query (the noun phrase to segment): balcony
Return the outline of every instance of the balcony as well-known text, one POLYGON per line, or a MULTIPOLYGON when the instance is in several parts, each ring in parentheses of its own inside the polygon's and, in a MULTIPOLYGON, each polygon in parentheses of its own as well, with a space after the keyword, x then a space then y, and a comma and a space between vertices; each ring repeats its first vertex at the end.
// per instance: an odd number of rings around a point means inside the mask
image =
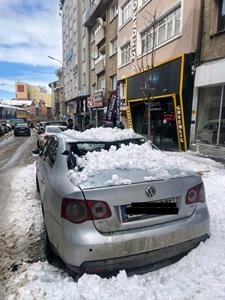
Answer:
POLYGON ((105 69, 105 55, 100 56, 97 60, 96 58, 95 65, 95 69, 96 75, 97 75, 104 71, 105 69))
POLYGON ((106 10, 108 6, 112 1, 113 0, 96 0, 94 4, 91 4, 90 8, 87 11, 86 16, 85 14, 85 19, 84 26, 89 27, 93 27, 95 23, 97 18, 101 16, 106 10))
POLYGON ((95 43, 97 46, 104 40, 105 36, 105 28, 103 25, 101 28, 95 31, 95 43))

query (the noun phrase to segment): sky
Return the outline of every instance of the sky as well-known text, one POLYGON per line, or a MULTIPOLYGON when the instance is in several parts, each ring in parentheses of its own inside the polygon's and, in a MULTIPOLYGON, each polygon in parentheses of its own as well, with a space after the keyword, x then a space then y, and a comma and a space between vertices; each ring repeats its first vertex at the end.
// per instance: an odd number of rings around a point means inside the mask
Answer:
POLYGON ((15 81, 19 81, 33 85, 40 85, 48 88, 48 84, 52 81, 56 80, 55 70, 61 66, 59 62, 53 60, 47 57, 50 56, 62 60, 61 23, 61 18, 59 15, 59 1, 51 0, 0 0, 1 9, 0 12, 0 99, 10 99, 15 97, 15 81))

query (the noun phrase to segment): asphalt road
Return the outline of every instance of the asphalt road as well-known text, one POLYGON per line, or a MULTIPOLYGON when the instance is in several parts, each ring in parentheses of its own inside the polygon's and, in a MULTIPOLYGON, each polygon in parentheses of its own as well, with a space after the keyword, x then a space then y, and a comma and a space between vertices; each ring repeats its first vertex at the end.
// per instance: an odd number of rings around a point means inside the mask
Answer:
MULTIPOLYGON (((32 150, 36 148, 36 134, 33 130, 30 137, 14 137, 13 132, 11 132, 0 138, 0 299, 4 299, 3 292, 8 279, 17 268, 17 264, 18 264, 24 261, 29 261, 41 255, 43 256, 43 243, 41 240, 41 236, 39 239, 32 237, 32 228, 25 237, 18 237, 9 221, 13 217, 10 212, 16 207, 17 194, 23 192, 22 196, 19 197, 24 197, 24 201, 30 198, 26 191, 26 182, 24 182, 24 190, 20 191, 15 181, 15 179, 19 170, 28 165, 33 163, 38 158, 32 155, 32 150)), ((29 181, 33 182, 32 188, 34 192, 34 197, 39 201, 38 195, 35 192, 36 187, 35 184, 35 177, 29 181)))
POLYGON ((29 137, 20 136, 18 137, 14 137, 13 132, 11 132, 6 135, 1 137, 0 140, 0 168, 1 174, 5 172, 2 170, 8 170, 14 167, 23 166, 24 166, 31 163, 36 159, 32 154, 32 150, 36 148, 36 133, 32 130, 32 135, 29 137))

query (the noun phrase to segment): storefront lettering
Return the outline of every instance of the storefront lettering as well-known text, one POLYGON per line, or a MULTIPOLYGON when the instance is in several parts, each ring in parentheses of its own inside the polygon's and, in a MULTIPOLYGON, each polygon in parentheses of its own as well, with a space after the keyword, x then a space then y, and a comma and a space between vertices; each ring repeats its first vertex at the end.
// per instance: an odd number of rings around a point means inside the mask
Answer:
POLYGON ((177 112, 178 128, 179 138, 181 143, 184 143, 183 130, 182 119, 181 114, 181 110, 180 106, 177 106, 176 108, 177 112))
POLYGON ((137 14, 138 4, 138 0, 134 0, 133 5, 133 20, 132 33, 131 50, 131 57, 132 61, 134 61, 136 57, 136 47, 137 31, 137 14))

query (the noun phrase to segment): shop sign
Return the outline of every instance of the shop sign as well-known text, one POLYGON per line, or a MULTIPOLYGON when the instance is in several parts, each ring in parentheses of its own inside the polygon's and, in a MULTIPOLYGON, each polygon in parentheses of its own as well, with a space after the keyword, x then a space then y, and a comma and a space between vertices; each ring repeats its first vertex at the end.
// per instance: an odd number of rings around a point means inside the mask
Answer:
POLYGON ((90 108, 99 108, 103 107, 103 96, 102 92, 97 92, 93 95, 95 96, 91 96, 87 98, 88 106, 90 108))
POLYGON ((159 96, 171 94, 179 94, 180 81, 181 71, 181 57, 174 60, 155 67, 154 68, 127 78, 127 101, 132 100, 145 98, 148 90, 150 95, 152 95, 152 89, 154 89, 154 97, 159 96))
POLYGON ((131 57, 132 61, 134 61, 136 57, 136 50, 137 34, 137 16, 138 4, 138 0, 134 0, 133 3, 133 22, 132 31, 131 48, 131 57))
POLYGON ((107 109, 106 118, 106 125, 111 126, 115 126, 119 124, 120 120, 120 119, 121 100, 118 93, 118 87, 117 85, 117 90, 112 91, 109 101, 107 109))
POLYGON ((182 107, 178 106, 176 108, 177 113, 177 117, 178 131, 179 139, 181 143, 184 143, 184 132, 182 122, 181 108, 182 107))

